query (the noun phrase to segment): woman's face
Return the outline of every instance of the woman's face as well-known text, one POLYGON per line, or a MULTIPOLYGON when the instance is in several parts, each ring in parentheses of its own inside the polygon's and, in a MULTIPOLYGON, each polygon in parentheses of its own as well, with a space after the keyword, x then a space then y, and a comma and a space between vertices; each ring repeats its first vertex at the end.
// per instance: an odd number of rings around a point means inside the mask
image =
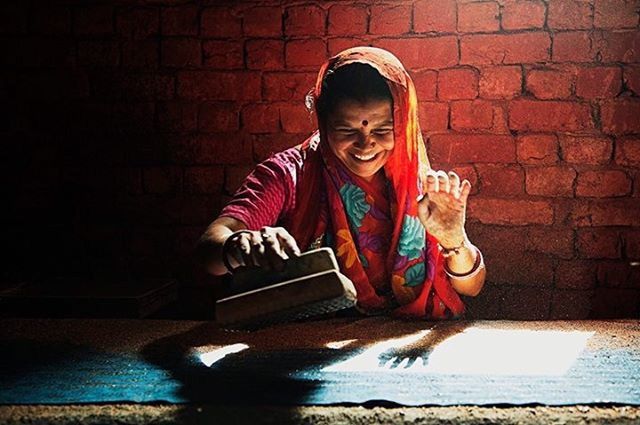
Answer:
POLYGON ((331 149, 344 165, 355 174, 368 180, 372 179, 375 173, 383 167, 392 151, 394 146, 394 134, 392 104, 391 100, 372 100, 362 103, 351 99, 342 101, 327 115, 327 138, 331 149))

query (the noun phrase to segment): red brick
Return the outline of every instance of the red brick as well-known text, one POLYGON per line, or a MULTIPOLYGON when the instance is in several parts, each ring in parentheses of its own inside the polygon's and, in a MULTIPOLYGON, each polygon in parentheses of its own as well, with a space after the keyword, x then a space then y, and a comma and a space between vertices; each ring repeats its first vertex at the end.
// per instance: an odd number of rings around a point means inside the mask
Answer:
POLYGON ((588 31, 571 31, 556 33, 553 38, 552 60, 555 62, 589 62, 593 61, 595 54, 592 48, 588 31))
POLYGON ((157 127, 160 131, 177 132, 189 132, 197 129, 197 121, 198 107, 195 103, 185 102, 159 102, 156 107, 157 127))
POLYGON ((548 320, 581 320, 588 319, 591 310, 593 290, 556 290, 553 294, 551 309, 548 320))
POLYGON ((221 7, 210 7, 203 10, 201 16, 201 27, 200 25, 201 36, 208 37, 233 38, 240 37, 242 33, 241 28, 241 20, 231 8, 221 7))
POLYGON ((429 32, 456 32, 456 4, 455 0, 417 0, 414 4, 414 31, 418 33, 429 32))
POLYGON ((571 90, 574 78, 574 74, 567 70, 549 69, 531 69, 526 74, 526 89, 539 99, 559 99, 571 97, 571 90))
POLYGON ((347 37, 331 38, 327 40, 329 56, 334 56, 339 53, 347 49, 358 46, 366 45, 370 45, 370 42, 368 38, 359 37, 353 36, 345 36, 347 37))
POLYGON ((574 226, 584 227, 597 226, 640 226, 640 205, 636 199, 599 199, 597 200, 588 200, 576 201, 573 205, 570 218, 574 226))
POLYGON ((178 167, 170 167, 151 167, 143 169, 143 184, 145 192, 148 193, 162 194, 179 192, 182 180, 182 169, 178 167))
POLYGON ((621 253, 621 249, 617 231, 605 228, 600 228, 596 229, 582 229, 577 232, 577 250, 580 258, 590 259, 607 258, 620 258, 621 253))
POLYGON ((243 129, 251 133, 267 133, 279 131, 279 112, 277 106, 272 104, 251 104, 244 107, 241 112, 241 118, 243 129))
POLYGON ((524 33, 491 35, 486 34, 462 36, 460 41, 461 55, 460 64, 485 65, 483 64, 499 65, 516 64, 549 61, 550 57, 550 39, 548 34, 543 32, 528 32, 524 33))
POLYGON ((640 139, 636 138, 628 138, 624 139, 618 139, 616 142, 616 156, 615 160, 616 164, 629 167, 640 168, 640 139))
POLYGON ((68 34, 71 29, 71 14, 69 8, 63 6, 59 4, 52 6, 41 4, 32 9, 31 24, 31 33, 40 34, 56 35, 57 34, 68 34))
MULTIPOLYGON (((545 289, 526 287, 521 287, 505 286, 503 289, 504 293, 502 301, 501 311, 499 317, 503 320, 512 320, 516 321, 523 320, 548 320, 553 291, 550 289, 545 289)), ((521 275, 525 274, 525 270, 521 270, 517 272, 521 275)), ((532 277, 524 275, 529 281, 532 277)), ((537 265, 536 269, 542 267, 537 265)))
POLYGON ((603 31, 594 31, 593 38, 593 49, 601 62, 618 62, 629 63, 640 62, 640 31, 625 31, 619 32, 603 31))
POLYGON ((514 100, 509 105, 509 122, 510 128, 515 130, 536 131, 545 131, 588 130, 594 128, 589 105, 581 103, 557 101, 544 101, 526 100, 514 100))
POLYGON ((245 132, 232 132, 230 133, 219 133, 203 134, 192 136, 181 136, 168 140, 168 148, 171 153, 172 159, 176 164, 193 165, 236 164, 246 164, 251 162, 251 141, 249 135, 245 132))
POLYGON ((625 287, 640 287, 640 281, 637 280, 637 271, 635 274, 633 269, 637 269, 637 267, 633 267, 626 261, 602 261, 597 265, 596 278, 599 286, 604 287, 614 287, 618 288, 625 287))
POLYGON ((490 99, 509 99, 521 95, 522 85, 522 75, 520 67, 516 66, 498 66, 494 67, 484 67, 480 69, 479 91, 480 97, 490 99))
POLYGON ((304 40, 293 40, 286 43, 285 50, 285 60, 287 68, 292 68, 296 70, 303 69, 312 69, 317 70, 327 60, 327 48, 325 42, 320 39, 306 39, 304 40))
POLYGON ((175 84, 173 77, 169 75, 151 74, 142 74, 106 72, 99 74, 94 74, 92 84, 93 91, 97 98, 108 99, 118 98, 129 99, 145 99, 154 100, 171 99, 174 95, 174 88, 175 84))
POLYGON ((303 102, 307 92, 313 88, 315 84, 316 75, 312 73, 270 73, 268 72, 263 74, 264 85, 263 89, 264 93, 264 99, 270 101, 286 101, 293 100, 303 102))
POLYGON ((613 28, 617 29, 624 28, 635 28, 638 24, 638 4, 636 1, 620 0, 595 0, 594 5, 594 27, 599 28, 613 28))
POLYGON ((261 96, 261 82, 259 73, 253 72, 226 72, 204 71, 185 71, 178 73, 178 95, 183 98, 209 100, 259 100, 261 96))
POLYGON ((573 230, 562 228, 553 228, 536 226, 528 228, 526 243, 527 250, 551 255, 565 259, 569 259, 573 257, 574 253, 574 234, 573 230))
POLYGON ((502 163, 515 163, 515 144, 512 137, 503 135, 481 134, 436 134, 429 137, 429 154, 431 159, 436 162, 449 163, 472 163, 479 162, 502 163))
POLYGON ((127 40, 122 43, 122 63, 123 67, 149 70, 157 68, 159 63, 159 44, 157 40, 127 40))
POLYGON ((538 201, 507 199, 494 199, 488 198, 470 197, 468 204, 468 214, 469 218, 476 219, 485 224, 514 225, 544 224, 549 225, 553 223, 553 208, 550 202, 546 201, 538 201))
POLYGON ((243 32, 245 36, 256 37, 280 37, 282 34, 282 11, 280 7, 275 7, 265 6, 263 7, 253 7, 247 9, 247 13, 243 15, 243 32))
POLYGON ((622 73, 619 67, 599 67, 593 68, 582 68, 578 69, 576 84, 576 96, 583 98, 590 99, 612 97, 616 97, 621 90, 622 86, 622 73))
POLYGON ((498 3, 492 2, 482 2, 480 3, 462 3, 458 5, 458 19, 457 28, 459 32, 467 33, 486 32, 492 32, 500 30, 499 11, 498 3))
POLYGON ((543 28, 545 20, 545 4, 539 0, 532 1, 524 0, 505 0, 502 11, 502 29, 508 30, 543 28))
POLYGON ((85 66, 109 66, 113 67, 118 65, 120 55, 120 51, 118 43, 110 40, 80 40, 78 43, 78 64, 85 66))
POLYGON ((624 242, 625 252, 627 259, 640 259, 640 231, 636 230, 624 230, 622 233, 622 238, 624 242))
POLYGON ((317 127, 315 116, 310 114, 302 103, 296 103, 294 104, 283 104, 278 106, 282 128, 285 133, 310 133, 316 129, 317 127))
POLYGON ((411 16, 411 5, 373 5, 371 8, 371 12, 369 30, 369 34, 394 35, 400 35, 410 32, 411 16))
POLYGON ((231 194, 235 192, 241 185, 254 168, 254 166, 240 165, 242 166, 231 166, 225 167, 225 183, 224 187, 226 192, 231 194))
POLYGON ((220 193, 224 182, 224 176, 223 167, 219 166, 210 166, 206 167, 201 166, 197 167, 185 167, 184 180, 185 193, 195 194, 220 193))
POLYGON ((442 131, 448 129, 448 114, 449 110, 447 102, 419 102, 418 107, 419 111, 418 112, 420 126, 423 131, 442 131))
POLYGON ((288 36, 299 36, 303 35, 319 37, 325 35, 325 24, 326 14, 324 10, 318 6, 310 5, 296 6, 287 8, 285 12, 285 34, 288 36))
POLYGON ((481 164, 477 164, 476 167, 480 177, 481 185, 480 192, 483 195, 508 196, 524 194, 524 175, 523 171, 519 166, 509 165, 481 164))
POLYGON ((601 137, 580 137, 565 135, 560 136, 560 143, 563 160, 570 163, 596 165, 603 165, 610 162, 613 149, 611 140, 601 137))
POLYGON ((230 103, 205 103, 200 106, 199 115, 199 130, 206 132, 227 132, 239 130, 239 115, 238 106, 230 103))
POLYGON ((537 165, 547 165, 556 164, 558 160, 558 143, 556 135, 534 134, 520 136, 516 138, 516 146, 518 162, 522 164, 537 165))
POLYGON ((592 22, 592 17, 591 6, 588 0, 556 0, 549 3, 548 8, 548 24, 549 28, 566 30, 567 29, 587 29, 591 28, 592 22))
POLYGON ((158 35, 159 31, 159 12, 157 8, 143 7, 132 7, 134 8, 119 9, 117 14, 116 25, 118 34, 129 38, 138 39, 142 39, 158 35))
POLYGON ((213 69, 240 69, 244 67, 244 57, 242 42, 237 41, 205 40, 202 45, 204 61, 204 66, 213 69))
POLYGON ((419 71, 416 71, 411 74, 415 87, 418 100, 433 100, 436 98, 437 80, 438 73, 436 71, 428 70, 423 70, 419 71))
POLYGON ((557 197, 573 197, 573 183, 576 177, 576 172, 573 168, 556 166, 550 167, 532 167, 526 169, 526 191, 528 194, 535 195, 557 197))
POLYGON ((246 48, 247 68, 261 70, 276 70, 284 68, 284 42, 277 40, 250 40, 246 42, 246 48))
POLYGON ((255 157, 255 160, 260 162, 265 160, 275 153, 294 146, 304 141, 308 135, 281 133, 276 134, 272 133, 268 134, 263 134, 255 135, 253 145, 255 157))
POLYGON ((629 318, 636 318, 638 315, 638 304, 640 301, 640 292, 636 289, 597 288, 593 300, 593 304, 592 311, 590 315, 590 319, 606 319, 629 318))
POLYGON ((161 30, 163 35, 173 35, 194 36, 198 34, 199 19, 198 18, 198 7, 190 5, 181 5, 181 6, 162 8, 161 11, 161 30))
POLYGON ((355 5, 347 5, 337 4, 330 7, 329 12, 329 24, 328 33, 333 36, 356 35, 366 34, 367 24, 368 15, 366 7, 355 5))
POLYGON ((455 130, 478 129, 490 129, 493 125, 493 106, 491 102, 480 100, 461 100, 461 101, 451 101, 451 128, 455 130))
POLYGON ((497 257, 487 256, 485 262, 491 265, 492 281, 509 286, 534 286, 539 288, 550 287, 553 285, 553 265, 551 259, 544 256, 524 252, 514 256, 510 255, 497 257))
POLYGON ((112 34, 114 30, 114 10, 112 6, 108 5, 93 5, 91 6, 74 8, 74 31, 76 34, 87 35, 103 35, 112 34))
POLYGON ((601 119, 603 132, 616 135, 634 133, 640 132, 640 101, 635 99, 621 100, 617 100, 607 101, 601 105, 601 119))
POLYGON ((596 265, 590 261, 582 261, 573 259, 575 260, 561 261, 559 262, 556 270, 556 288, 579 289, 590 289, 595 287, 596 265))
POLYGON ((475 99, 478 95, 478 76, 474 69, 461 68, 459 69, 448 69, 439 71, 438 78, 438 98, 443 100, 462 99, 475 99))
POLYGON ((624 83, 627 89, 632 91, 636 96, 640 96, 640 66, 624 66, 623 71, 623 75, 624 83))
POLYGON ((455 36, 444 36, 440 37, 415 38, 403 39, 380 39, 375 41, 374 45, 392 52, 396 55, 407 69, 417 69, 422 68, 439 69, 457 65, 458 61, 458 44, 455 36))
POLYGON ((576 190, 576 196, 587 197, 616 197, 628 195, 631 191, 631 180, 625 172, 618 170, 606 170, 604 171, 587 171, 581 172, 578 176, 576 190))
POLYGON ((162 66, 184 68, 201 66, 202 51, 199 39, 187 38, 170 38, 162 40, 161 48, 162 66))

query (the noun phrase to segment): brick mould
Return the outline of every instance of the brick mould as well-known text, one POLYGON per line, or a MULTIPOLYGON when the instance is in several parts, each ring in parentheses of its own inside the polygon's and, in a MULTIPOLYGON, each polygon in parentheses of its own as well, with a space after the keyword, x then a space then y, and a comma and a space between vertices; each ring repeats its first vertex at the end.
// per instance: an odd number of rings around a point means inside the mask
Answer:
POLYGON ((0 7, 0 136, 5 144, 1 168, 8 214, 4 230, 11 247, 3 273, 4 280, 121 272, 149 275, 178 276, 186 287, 214 284, 197 272, 190 259, 194 241, 224 205, 253 166, 273 153, 301 142, 316 126, 304 107, 304 95, 314 84, 316 72, 326 58, 347 47, 365 44, 389 49, 399 57, 413 77, 418 91, 420 123, 433 167, 456 171, 473 183, 466 224, 470 239, 483 250, 488 269, 487 284, 478 298, 464 298, 471 318, 558 319, 636 317, 640 315, 640 41, 639 0, 514 0, 278 1, 54 1, 4 1, 0 7))

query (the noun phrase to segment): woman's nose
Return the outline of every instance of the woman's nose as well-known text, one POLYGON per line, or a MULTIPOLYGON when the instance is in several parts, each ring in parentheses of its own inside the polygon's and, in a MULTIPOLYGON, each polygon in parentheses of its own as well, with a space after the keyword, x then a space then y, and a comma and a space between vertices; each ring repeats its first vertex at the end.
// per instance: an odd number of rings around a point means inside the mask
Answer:
POLYGON ((372 133, 367 134, 359 133, 359 136, 357 140, 359 145, 362 146, 366 146, 370 144, 373 145, 375 144, 375 140, 374 142, 372 133))

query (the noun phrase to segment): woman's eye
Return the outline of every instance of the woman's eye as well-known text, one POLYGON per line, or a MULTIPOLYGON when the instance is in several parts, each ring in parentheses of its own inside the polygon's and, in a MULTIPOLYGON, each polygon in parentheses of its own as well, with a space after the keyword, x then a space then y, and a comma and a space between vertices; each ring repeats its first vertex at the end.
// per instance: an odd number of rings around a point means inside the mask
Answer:
POLYGON ((385 135, 391 133, 392 130, 388 129, 384 130, 378 130, 373 132, 376 134, 381 135, 385 135))

